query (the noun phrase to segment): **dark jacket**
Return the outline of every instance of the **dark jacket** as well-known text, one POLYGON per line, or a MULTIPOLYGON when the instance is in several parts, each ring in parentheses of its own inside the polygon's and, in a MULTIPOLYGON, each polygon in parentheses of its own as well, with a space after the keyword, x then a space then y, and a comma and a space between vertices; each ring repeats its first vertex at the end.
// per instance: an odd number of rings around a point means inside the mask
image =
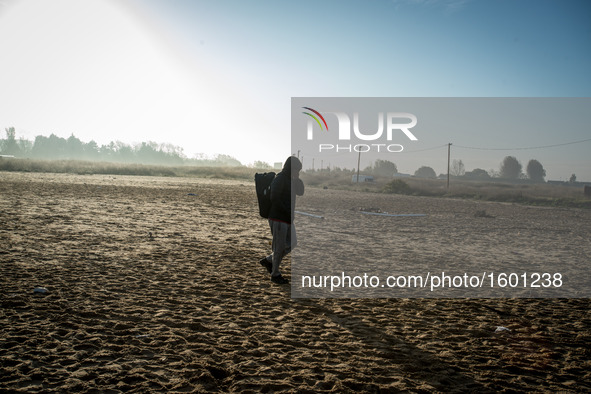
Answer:
POLYGON ((297 175, 302 167, 301 163, 296 157, 290 156, 286 161, 282 170, 275 178, 271 184, 271 191, 270 195, 271 203, 271 207, 269 215, 269 219, 283 222, 291 224, 294 215, 296 195, 304 195, 304 185, 302 181, 299 177, 292 177, 292 172, 297 175))

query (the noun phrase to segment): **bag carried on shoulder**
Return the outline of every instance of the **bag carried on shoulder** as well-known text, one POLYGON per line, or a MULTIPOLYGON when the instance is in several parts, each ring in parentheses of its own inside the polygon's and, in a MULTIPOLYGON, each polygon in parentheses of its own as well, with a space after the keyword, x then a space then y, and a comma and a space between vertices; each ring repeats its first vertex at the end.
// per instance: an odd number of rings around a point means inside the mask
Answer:
POLYGON ((276 174, 275 172, 269 172, 265 173, 256 173, 254 178, 260 216, 264 218, 268 218, 271 206, 270 192, 271 188, 271 184, 276 174))

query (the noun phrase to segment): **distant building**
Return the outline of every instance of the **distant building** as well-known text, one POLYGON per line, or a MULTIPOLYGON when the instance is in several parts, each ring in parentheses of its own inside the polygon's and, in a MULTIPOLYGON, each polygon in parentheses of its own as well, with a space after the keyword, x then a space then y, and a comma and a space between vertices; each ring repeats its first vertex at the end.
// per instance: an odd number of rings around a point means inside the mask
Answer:
POLYGON ((413 176, 411 174, 399 173, 395 173, 393 176, 393 177, 397 178, 401 177, 399 178, 409 178, 413 176))
POLYGON ((281 170, 282 168, 282 163, 280 162, 275 162, 273 166, 275 170, 276 169, 281 170))
POLYGON ((352 181, 353 183, 364 182, 372 182, 374 181, 374 177, 373 176, 365 175, 359 175, 359 179, 357 179, 357 175, 353 175, 352 177, 352 181))

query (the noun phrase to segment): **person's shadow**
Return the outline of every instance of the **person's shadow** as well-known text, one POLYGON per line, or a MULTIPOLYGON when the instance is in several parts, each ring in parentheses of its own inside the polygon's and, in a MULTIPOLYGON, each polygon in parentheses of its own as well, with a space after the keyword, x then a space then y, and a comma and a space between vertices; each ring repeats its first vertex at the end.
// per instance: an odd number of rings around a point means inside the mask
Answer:
MULTIPOLYGON (((397 367, 408 378, 415 381, 422 382, 433 387, 438 391, 487 392, 492 392, 491 389, 478 382, 458 369, 456 365, 451 365, 440 358, 398 337, 386 333, 379 328, 369 324, 360 317, 344 311, 335 312, 328 307, 322 305, 315 299, 292 299, 296 305, 301 305, 321 316, 325 316, 340 327, 354 336, 362 343, 373 351, 378 363, 382 361, 389 367, 397 367)), ((285 290, 286 296, 289 292, 288 286, 285 290)), ((338 301, 347 302, 344 298, 338 301)))

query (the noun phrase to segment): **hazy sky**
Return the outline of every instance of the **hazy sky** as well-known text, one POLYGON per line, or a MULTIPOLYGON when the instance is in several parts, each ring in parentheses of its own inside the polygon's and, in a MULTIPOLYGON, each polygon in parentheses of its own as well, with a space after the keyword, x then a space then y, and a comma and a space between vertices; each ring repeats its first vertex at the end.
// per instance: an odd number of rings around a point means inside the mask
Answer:
MULTIPOLYGON (((0 128, 15 127, 19 138, 53 133, 66 138, 72 133, 84 141, 95 140, 100 144, 115 140, 131 143, 152 140, 182 146, 189 157, 197 153, 232 155, 245 164, 258 160, 270 162, 283 161, 290 152, 290 97, 591 97, 591 1, 511 0, 270 1, 92 0, 0 0, 0 128)), ((591 142, 551 149, 486 152, 458 148, 452 150, 452 158, 462 159, 468 171, 474 168, 497 169, 504 156, 515 155, 525 167, 529 159, 536 158, 545 166, 549 179, 567 179, 573 171, 580 180, 591 180, 591 142)), ((515 148, 563 143, 591 138, 589 128, 552 133, 530 131, 515 148)), ((508 147, 506 139, 459 132, 440 137, 444 141, 467 146, 508 147)), ((444 173, 446 151, 435 150, 421 155, 422 163, 444 173)), ((394 160, 402 172, 414 172, 418 166, 408 155, 394 160)), ((440 145, 438 141, 423 141, 425 147, 440 145)))

